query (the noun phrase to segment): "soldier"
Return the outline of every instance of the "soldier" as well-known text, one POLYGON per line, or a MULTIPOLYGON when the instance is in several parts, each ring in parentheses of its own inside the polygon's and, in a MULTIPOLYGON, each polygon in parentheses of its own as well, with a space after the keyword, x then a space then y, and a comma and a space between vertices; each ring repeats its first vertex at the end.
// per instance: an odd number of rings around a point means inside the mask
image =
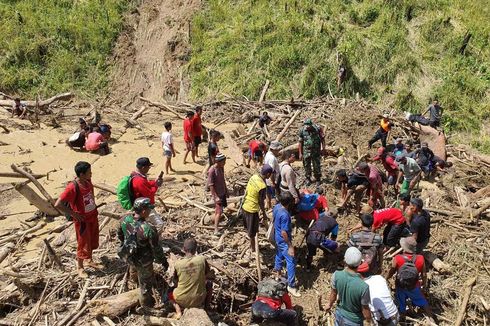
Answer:
POLYGON ((140 291, 140 305, 145 308, 152 307, 155 303, 152 294, 152 290, 154 281, 153 262, 161 264, 165 272, 168 267, 168 263, 159 242, 159 237, 156 228, 146 221, 154 207, 151 203, 149 198, 141 197, 136 199, 133 205, 133 209, 134 213, 126 216, 121 220, 121 225, 118 231, 118 237, 122 244, 117 254, 123 259, 127 261, 130 266, 130 273, 134 274, 136 270, 140 291))
POLYGON ((321 172, 320 159, 323 148, 325 147, 323 130, 318 126, 314 124, 310 118, 304 119, 304 127, 300 130, 299 137, 299 159, 303 161, 303 165, 305 170, 306 182, 307 186, 311 184, 311 178, 312 170, 311 166, 313 166, 313 172, 317 185, 321 185, 321 172))

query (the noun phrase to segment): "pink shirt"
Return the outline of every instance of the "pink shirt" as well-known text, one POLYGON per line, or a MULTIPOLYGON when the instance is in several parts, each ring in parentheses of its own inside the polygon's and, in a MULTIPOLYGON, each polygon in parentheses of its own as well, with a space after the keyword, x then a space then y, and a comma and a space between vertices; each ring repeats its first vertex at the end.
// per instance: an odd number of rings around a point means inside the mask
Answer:
POLYGON ((104 141, 104 139, 103 135, 97 132, 93 132, 89 134, 85 143, 85 146, 86 150, 91 151, 95 151, 99 149, 100 147, 100 143, 104 141))
POLYGON ((369 164, 370 172, 368 177, 371 187, 371 189, 375 189, 383 187, 382 186, 382 180, 379 171, 376 166, 369 164))

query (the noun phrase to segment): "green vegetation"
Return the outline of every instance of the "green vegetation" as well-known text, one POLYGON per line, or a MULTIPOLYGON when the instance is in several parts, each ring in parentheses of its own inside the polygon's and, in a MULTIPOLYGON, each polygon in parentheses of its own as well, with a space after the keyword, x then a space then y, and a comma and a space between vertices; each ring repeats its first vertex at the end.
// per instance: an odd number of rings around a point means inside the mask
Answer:
MULTIPOLYGON (((490 119, 490 10, 486 0, 364 0, 208 0, 206 8, 194 18, 192 29, 192 53, 190 67, 192 94, 195 98, 227 94, 257 98, 266 79, 270 79, 269 97, 280 98, 299 96, 310 98, 329 94, 329 89, 336 96, 353 97, 357 93, 384 106, 415 112, 425 110, 431 99, 437 96, 445 109, 445 126, 447 130, 477 132, 483 121, 490 119), (337 52, 347 68, 347 79, 342 89, 337 89, 336 78, 338 66, 337 52), (471 39, 463 54, 459 51, 467 32, 471 33, 471 39)), ((488 142, 480 142, 479 147, 488 148, 488 142)))
POLYGON ((127 0, 0 0, 0 26, 2 26, 0 36, 0 90, 14 94, 22 94, 23 96, 48 95, 59 92, 75 90, 91 96, 105 87, 108 79, 106 60, 112 49, 114 41, 122 27, 122 16, 128 9, 132 2, 127 0))

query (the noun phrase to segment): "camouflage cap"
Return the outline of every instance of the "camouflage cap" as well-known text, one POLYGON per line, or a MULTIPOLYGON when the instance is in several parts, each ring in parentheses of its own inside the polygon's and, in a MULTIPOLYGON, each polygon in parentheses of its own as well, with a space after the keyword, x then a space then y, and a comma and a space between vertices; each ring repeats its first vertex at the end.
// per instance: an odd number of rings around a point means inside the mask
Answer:
POLYGON ((133 210, 136 211, 140 211, 145 208, 149 208, 152 209, 156 206, 152 205, 150 199, 145 197, 140 197, 136 199, 133 204, 133 210))
POLYGON ((312 119, 310 118, 306 118, 304 121, 304 125, 312 125, 313 123, 312 119))

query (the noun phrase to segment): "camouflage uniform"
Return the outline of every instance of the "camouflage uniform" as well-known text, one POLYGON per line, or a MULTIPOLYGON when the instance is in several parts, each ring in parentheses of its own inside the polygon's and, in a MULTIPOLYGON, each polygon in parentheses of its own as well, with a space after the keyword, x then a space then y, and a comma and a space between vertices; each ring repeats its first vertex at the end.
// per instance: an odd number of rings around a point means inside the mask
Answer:
POLYGON ((304 127, 300 131, 299 136, 299 140, 303 146, 303 164, 305 171, 305 175, 307 179, 311 178, 312 171, 311 167, 313 164, 313 173, 316 180, 319 181, 321 180, 321 166, 320 162, 321 154, 321 143, 322 139, 321 130, 319 126, 313 124, 310 119, 306 119, 304 123, 304 127))
POLYGON ((128 215, 121 220, 121 226, 118 232, 118 236, 121 242, 136 229, 137 245, 137 250, 133 262, 130 263, 130 271, 136 271, 140 290, 140 296, 139 300, 141 305, 149 307, 153 306, 155 302, 152 296, 152 291, 154 280, 153 262, 162 264, 165 269, 168 264, 162 248, 159 243, 159 237, 155 227, 143 220, 136 220, 133 215, 128 215))

